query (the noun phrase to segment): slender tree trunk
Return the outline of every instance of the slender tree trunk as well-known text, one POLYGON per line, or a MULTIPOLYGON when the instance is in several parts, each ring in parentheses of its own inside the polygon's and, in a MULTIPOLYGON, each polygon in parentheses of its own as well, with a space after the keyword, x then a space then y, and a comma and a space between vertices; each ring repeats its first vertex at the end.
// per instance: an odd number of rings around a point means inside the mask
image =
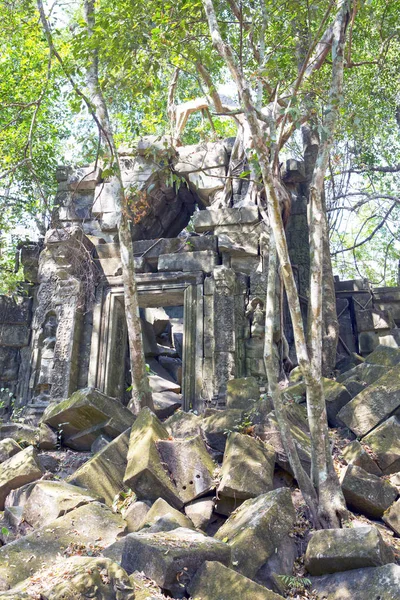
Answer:
MULTIPOLYGON (((135 412, 146 406, 154 409, 151 391, 146 370, 143 347, 137 287, 135 273, 133 247, 127 208, 126 198, 122 181, 120 165, 106 103, 99 83, 98 72, 98 51, 93 48, 90 66, 87 70, 87 81, 90 98, 102 127, 112 154, 111 158, 115 173, 115 197, 117 206, 120 212, 120 218, 118 227, 124 290, 124 299, 130 355, 130 361, 132 381, 132 399, 128 407, 135 412)), ((95 23, 94 0, 84 0, 84 13, 89 38, 92 37, 95 23)))

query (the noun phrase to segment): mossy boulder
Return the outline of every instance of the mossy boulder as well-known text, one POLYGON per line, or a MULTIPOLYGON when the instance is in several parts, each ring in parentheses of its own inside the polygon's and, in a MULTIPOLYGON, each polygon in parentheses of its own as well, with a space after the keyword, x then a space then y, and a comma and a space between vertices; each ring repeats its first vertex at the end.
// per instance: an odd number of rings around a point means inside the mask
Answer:
POLYGON ((373 352, 369 354, 366 358, 366 363, 383 366, 389 368, 399 364, 400 362, 400 348, 393 347, 382 345, 378 345, 373 352))
POLYGON ((207 444, 215 451, 222 454, 224 452, 228 434, 233 431, 238 431, 243 421, 244 411, 240 409, 229 409, 221 410, 209 409, 204 413, 204 418, 201 425, 207 444))
POLYGON ((198 435, 201 431, 201 417, 191 412, 185 412, 181 410, 178 410, 163 423, 170 435, 176 439, 184 439, 198 435))
POLYGON ((232 379, 227 382, 227 388, 226 403, 228 408, 235 409, 242 409, 248 411, 252 410, 257 402, 259 401, 260 395, 259 385, 257 381, 254 377, 246 377, 244 378, 240 378, 232 379))
POLYGON ((374 475, 378 476, 382 476, 382 471, 377 464, 359 441, 355 440, 344 447, 342 453, 345 460, 347 464, 351 464, 357 466, 374 475))
POLYGON ((154 525, 162 518, 168 516, 175 524, 174 528, 182 527, 191 529, 194 525, 188 517, 176 509, 169 505, 166 501, 159 497, 154 503, 140 524, 138 530, 150 527, 154 525))
POLYGON ((21 487, 38 479, 42 476, 43 471, 37 458, 37 450, 30 446, 19 452, 7 460, 0 464, 0 510, 4 510, 5 500, 10 491, 21 487))
POLYGON ((400 587, 400 566, 393 564, 388 564, 383 566, 352 570, 319 577, 312 577, 312 587, 316 592, 318 600, 398 600, 400 587))
POLYGON ((0 441, 0 463, 2 463, 10 458, 22 450, 22 448, 14 439, 10 438, 6 438, 0 441))
POLYGON ((362 441, 369 446, 375 454, 377 463, 384 474, 392 474, 400 471, 400 417, 392 416, 366 436, 362 441))
POLYGON ((345 472, 341 483, 344 496, 349 507, 371 518, 381 518, 384 513, 398 497, 398 492, 396 488, 380 478, 365 471, 359 467, 353 465, 349 465, 345 472))

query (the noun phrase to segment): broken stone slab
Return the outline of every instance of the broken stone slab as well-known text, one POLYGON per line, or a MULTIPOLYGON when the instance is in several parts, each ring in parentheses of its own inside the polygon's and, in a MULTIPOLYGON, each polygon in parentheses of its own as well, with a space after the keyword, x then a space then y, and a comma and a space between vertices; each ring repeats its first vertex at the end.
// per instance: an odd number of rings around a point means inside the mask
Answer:
POLYGON ((23 508, 22 519, 34 528, 43 527, 63 515, 78 507, 91 502, 103 502, 102 498, 92 495, 78 486, 74 486, 62 481, 39 481, 34 487, 29 496, 23 508))
POLYGON ((58 445, 58 437, 56 432, 44 423, 39 424, 39 431, 38 448, 41 450, 53 450, 57 449, 58 445))
POLYGON ((312 536, 308 544, 305 556, 305 566, 310 575, 320 575, 353 569, 381 566, 388 563, 394 562, 394 554, 392 549, 385 544, 377 528, 370 526, 357 528, 324 530, 316 531, 312 536))
POLYGON ((376 456, 376 460, 378 465, 385 475, 395 473, 400 471, 400 417, 392 416, 366 436, 363 438, 363 442, 370 447, 376 456))
POLYGON ((258 401, 260 397, 259 385, 257 381, 254 377, 247 377, 243 378, 239 378, 230 380, 227 383, 227 388, 226 403, 228 408, 235 409, 250 410, 254 407, 254 403, 258 401))
POLYGON ((250 225, 256 225, 260 220, 258 209, 255 207, 243 207, 241 208, 227 208, 216 210, 205 210, 195 212, 193 216, 193 224, 195 231, 199 232, 199 233, 212 230, 216 227, 228 225, 241 225, 245 224, 250 225))
POLYGON ((158 346, 154 330, 152 325, 145 320, 140 318, 141 323, 141 327, 143 344, 143 350, 146 357, 151 356, 158 356, 159 353, 158 346))
POLYGON ((195 500, 186 505, 184 510, 186 514, 192 522, 196 529, 200 529, 205 530, 212 520, 215 501, 213 497, 203 497, 195 500))
POLYGON ((341 383, 350 391, 350 389, 358 389, 354 386, 359 385, 359 390, 357 393, 369 385, 373 384, 383 375, 387 372, 387 368, 383 366, 363 362, 365 363, 360 364, 338 376, 336 380, 341 383))
POLYGON ((19 423, 4 423, 0 425, 0 440, 11 438, 20 443, 24 442, 25 444, 32 445, 36 445, 38 441, 39 437, 39 432, 38 428, 31 426, 19 423))
POLYGON ((382 471, 377 464, 368 453, 364 448, 359 441, 355 440, 347 445, 342 451, 343 456, 347 464, 351 464, 359 467, 363 469, 367 472, 377 476, 382 476, 382 471))
POLYGON ((5 461, 0 466, 0 510, 4 510, 5 500, 10 491, 21 487, 38 479, 42 476, 43 472, 37 457, 37 451, 31 445, 5 461))
POLYGON ((179 496, 184 504, 208 493, 215 488, 215 484, 213 476, 214 472, 216 466, 209 454, 201 436, 197 436, 186 440, 160 440, 155 442, 162 461, 166 467, 178 491, 179 496))
POLYGON ((238 409, 227 409, 223 410, 207 409, 204 414, 204 418, 202 422, 201 427, 207 443, 212 449, 220 453, 224 453, 228 433, 237 430, 243 419, 244 410, 238 409))
POLYGON ((398 365, 400 362, 400 348, 396 348, 384 345, 378 345, 373 352, 366 357, 366 363, 378 365, 388 368, 398 365))
POLYGON ((282 600, 282 596, 275 593, 258 584, 244 576, 216 561, 210 562, 206 561, 198 570, 188 586, 188 591, 193 600, 232 600, 234 597, 243 600, 282 600))
POLYGON ((164 391, 158 393, 154 392, 152 395, 154 406, 154 411, 156 415, 159 419, 165 419, 169 417, 174 414, 174 412, 181 408, 182 404, 182 396, 172 391, 164 391))
POLYGON ((228 437, 224 455, 221 473, 222 478, 218 487, 218 495, 228 496, 233 498, 246 499, 258 496, 272 490, 275 461, 275 452, 273 448, 247 435, 233 432, 228 437))
POLYGON ((393 564, 388 564, 380 567, 372 567, 347 571, 319 577, 312 577, 312 589, 316 590, 318 600, 398 600, 399 596, 400 582, 400 566, 393 564))
POLYGON ((0 463, 2 463, 10 458, 22 450, 21 446, 12 438, 6 438, 0 441, 0 463))
POLYGON ((259 237, 257 233, 249 234, 241 231, 231 232, 220 231, 221 228, 217 227, 214 230, 218 237, 218 247, 220 252, 225 253, 231 256, 238 257, 258 256, 259 252, 259 237))
POLYGON ((130 430, 129 429, 116 438, 91 458, 67 478, 67 482, 86 489, 104 499, 107 505, 112 506, 115 496, 126 489, 125 485, 123 481, 127 464, 127 457, 129 444, 130 430))
POLYGON ((289 489, 280 488, 244 502, 228 519, 217 532, 215 538, 221 540, 226 540, 232 551, 232 559, 235 565, 235 570, 248 577, 257 581, 258 573, 271 557, 275 555, 279 547, 290 542, 289 534, 292 529, 295 518, 295 512, 292 501, 291 494, 289 489))
POLYGON ((160 356, 159 356, 158 360, 160 364, 171 376, 180 386, 182 383, 182 363, 181 359, 170 356, 163 355, 168 352, 176 354, 175 349, 159 345, 160 356))
POLYGON ((136 501, 128 506, 128 508, 122 511, 123 517, 127 525, 127 529, 130 534, 137 531, 141 528, 141 524, 144 520, 150 509, 150 505, 148 503, 141 501, 136 501))
POLYGON ((201 424, 202 420, 201 417, 191 412, 185 412, 181 410, 178 410, 163 423, 171 437, 178 439, 183 439, 195 436, 201 434, 201 424))
POLYGON ((23 508, 18 506, 13 506, 9 507, 5 507, 4 514, 4 518, 7 523, 13 532, 17 533, 22 520, 23 508))
POLYGON ((400 537, 400 500, 395 501, 390 507, 384 514, 382 518, 385 523, 400 537))
POLYGON ((130 574, 135 571, 144 572, 146 576, 153 580, 162 588, 177 598, 185 597, 186 588, 196 571, 206 561, 217 561, 226 565, 230 564, 231 552, 229 546, 223 542, 214 538, 208 537, 199 532, 184 528, 180 528, 164 533, 145 533, 141 532, 127 535, 123 553, 121 566, 130 574))
POLYGON ((202 236, 192 235, 186 240, 179 237, 175 238, 160 238, 157 240, 142 240, 133 242, 134 255, 142 255, 153 267, 157 267, 158 259, 160 255, 169 254, 180 252, 186 252, 210 250, 217 253, 217 236, 202 236))
POLYGON ((216 498, 215 505, 214 509, 217 514, 229 517, 237 508, 243 504, 244 500, 221 495, 216 498))
POLYGON ((171 506, 164 500, 162 498, 158 498, 151 507, 140 524, 137 530, 150 527, 156 524, 161 519, 165 517, 170 517, 176 525, 174 528, 181 527, 192 529, 193 528, 193 524, 189 518, 171 506))
POLYGON ((400 407, 400 369, 395 367, 388 371, 374 383, 362 391, 340 410, 337 417, 359 437, 363 437, 400 407))
POLYGON ((384 513, 398 497, 398 492, 396 488, 380 478, 365 471, 359 467, 350 464, 346 469, 341 484, 343 493, 348 506, 355 510, 372 518, 381 518, 384 513))
MULTIPOLYGON (((264 429, 263 438, 269 445, 273 447, 276 453, 276 463, 285 471, 293 475, 293 472, 283 446, 276 417, 273 410, 268 416, 268 423, 264 429)), ((290 428, 302 465, 309 475, 311 468, 311 445, 309 432, 291 423, 290 428)))
POLYGON ((94 502, 80 507, 57 519, 48 525, 24 537, 18 539, 0 548, 0 589, 8 589, 23 581, 38 571, 44 563, 49 567, 57 561, 59 554, 68 556, 68 552, 81 551, 85 548, 97 547, 99 550, 113 543, 124 531, 124 523, 122 517, 114 513, 104 505, 94 502))
POLYGON ((99 600, 131 600, 135 598, 134 591, 127 574, 120 566, 108 558, 102 557, 74 556, 65 560, 61 560, 49 568, 45 567, 34 576, 18 586, 19 591, 29 593, 29 598, 33 595, 50 600, 84 600, 95 597, 99 600))
POLYGON ((180 271, 187 272, 202 271, 207 273, 211 273, 216 265, 219 264, 219 258, 217 253, 209 250, 204 250, 200 251, 196 251, 179 254, 168 254, 160 255, 158 261, 158 271, 178 272, 180 271))
POLYGON ((106 436, 105 436, 101 434, 96 439, 91 446, 91 450, 92 454, 96 454, 106 447, 112 440, 106 436))
POLYGON ((338 416, 339 412, 352 398, 346 387, 334 380, 323 378, 323 387, 325 396, 328 424, 332 427, 341 427, 343 424, 338 416))
POLYGON ((130 436, 126 470, 124 480, 125 485, 134 490, 139 499, 156 501, 160 496, 177 508, 181 508, 182 504, 178 491, 163 466, 156 444, 158 440, 168 439, 169 435, 167 430, 152 412, 148 408, 144 408, 140 412, 132 428, 130 436))
POLYGON ((76 392, 69 398, 57 404, 50 405, 46 410, 41 421, 60 431, 64 444, 76 450, 90 450, 92 444, 101 433, 114 439, 131 426, 135 419, 134 415, 117 400, 106 395, 93 388, 86 388, 76 392))

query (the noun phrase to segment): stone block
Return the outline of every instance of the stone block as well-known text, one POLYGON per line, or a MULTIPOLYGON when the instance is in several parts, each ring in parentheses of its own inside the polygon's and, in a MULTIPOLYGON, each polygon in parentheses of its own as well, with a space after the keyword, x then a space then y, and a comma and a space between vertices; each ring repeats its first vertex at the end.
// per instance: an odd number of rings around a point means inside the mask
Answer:
POLYGON ((341 483, 344 496, 349 507, 371 518, 381 518, 384 512, 388 509, 398 496, 398 492, 396 488, 380 478, 365 471, 359 467, 353 465, 349 465, 345 472, 341 483))
POLYGON ((180 409, 182 405, 182 397, 181 395, 171 391, 165 391, 161 392, 154 392, 152 395, 154 406, 154 411, 156 415, 159 419, 165 419, 169 417, 174 414, 174 412, 180 409))
POLYGON ((39 450, 54 450, 58 448, 58 440, 57 433, 47 425, 42 422, 39 427, 38 446, 39 450))
POLYGON ((180 508, 182 504, 178 491, 163 466, 155 443, 159 440, 168 439, 169 433, 150 409, 144 408, 140 412, 132 428, 130 437, 126 471, 124 481, 128 487, 134 490, 139 499, 156 501, 160 496, 175 507, 180 508))
POLYGON ((0 464, 0 510, 4 510, 4 506, 5 500, 10 491, 32 482, 40 478, 43 473, 37 458, 37 452, 31 445, 28 447, 0 464))
POLYGON ((338 418, 358 436, 364 436, 375 427, 387 418, 400 407, 400 370, 396 367, 392 368, 376 381, 358 394, 339 411, 338 418))
MULTIPOLYGON (((160 352, 159 361, 160 365, 165 369, 176 382, 180 385, 182 384, 182 360, 176 357, 161 354, 163 351, 163 347, 159 345, 158 347, 160 352)), ((170 348, 166 348, 167 352, 170 348)), ((175 353, 174 349, 170 349, 174 352, 175 353)))
POLYGON ((171 272, 180 271, 186 272, 201 271, 211 273, 216 265, 218 264, 218 256, 215 252, 208 250, 201 251, 194 251, 189 253, 177 254, 164 254, 159 256, 158 263, 158 270, 171 272))
POLYGON ((231 600, 235 597, 244 600, 282 600, 282 596, 278 595, 244 576, 218 562, 205 562, 195 575, 188 587, 188 591, 193 600, 231 600))
POLYGON ((205 530, 208 526, 212 519, 215 502, 213 497, 204 497, 195 500, 186 505, 184 510, 186 514, 192 522, 196 529, 200 529, 205 530))
POLYGON ((256 581, 259 572, 283 544, 289 544, 290 539, 288 535, 292 529, 295 518, 295 513, 289 489, 280 488, 244 502, 228 519, 216 533, 216 539, 225 540, 232 550, 232 559, 235 563, 235 570, 244 575, 256 581))
MULTIPOLYGON (((9 347, 0 346, 0 381, 9 381, 16 380, 18 376, 20 356, 19 348, 9 347)), ((2 330, 4 326, 0 325, 2 330)))
POLYGON ((240 208, 225 208, 217 210, 205 210, 195 212, 193 216, 193 223, 195 231, 199 232, 203 232, 211 230, 218 226, 250 224, 251 225, 257 224, 260 220, 258 209, 255 207, 244 207, 240 208))
POLYGON ((100 216, 104 213, 115 213, 117 208, 115 200, 117 191, 117 182, 113 180, 111 181, 102 183, 96 190, 95 195, 95 199, 91 211, 94 216, 100 216))
POLYGON ((359 350, 362 355, 366 355, 372 352, 379 344, 379 339, 378 334, 373 331, 364 331, 359 334, 358 338, 359 350))
POLYGON ((59 555, 69 551, 77 551, 90 544, 97 546, 99 550, 113 543, 123 533, 124 525, 122 517, 101 504, 93 502, 80 507, 57 519, 48 525, 10 543, 0 549, 0 589, 8 589, 15 586, 37 572, 45 563, 48 568, 59 560, 59 555))
POLYGON ((22 447, 14 440, 11 438, 6 438, 0 441, 0 463, 2 463, 21 451, 22 451, 22 447))
POLYGON ((239 231, 237 232, 224 233, 220 232, 218 227, 214 230, 218 237, 218 248, 220 252, 223 252, 231 256, 243 257, 258 256, 259 252, 259 239, 257 234, 249 235, 239 231))
MULTIPOLYGON (((276 453, 276 462, 283 470, 293 475, 291 467, 283 446, 275 414, 273 411, 268 414, 268 425, 265 429, 264 438, 267 443, 275 449, 276 453)), ((302 465, 308 474, 310 474, 311 464, 311 449, 310 434, 300 427, 291 423, 290 428, 302 465)))
POLYGON ((338 415, 338 413, 352 398, 345 386, 331 379, 323 378, 323 386, 324 390, 328 422, 331 427, 339 427, 343 425, 338 415))
POLYGON ((38 442, 40 433, 38 428, 20 423, 7 422, 7 423, 0 424, 0 440, 3 440, 7 438, 11 438, 19 443, 23 442, 29 445, 36 445, 38 442))
POLYGON ((243 274, 250 275, 254 272, 260 272, 262 267, 261 257, 251 256, 242 257, 238 256, 232 256, 230 263, 231 268, 235 271, 243 274))
POLYGON ((400 500, 398 500, 390 506, 388 510, 385 511, 382 518, 385 523, 400 537, 400 500))
POLYGON ((103 498, 108 505, 112 506, 115 496, 126 489, 123 481, 127 464, 127 457, 130 433, 129 429, 116 438, 85 463, 67 478, 67 482, 87 489, 91 492, 103 498))
MULTIPOLYGON (((6 296, 4 295, 0 297, 0 323, 15 324, 25 324, 30 322, 32 301, 30 298, 25 298, 21 296, 6 296)), ((3 332, 1 343, 3 344, 3 332)))
POLYGON ((171 437, 178 439, 183 439, 199 435, 201 431, 201 424, 202 420, 201 417, 191 412, 185 412, 181 410, 178 410, 163 423, 171 437))
POLYGON ((162 461, 165 465, 178 491, 180 497, 183 503, 187 503, 199 497, 208 493, 215 488, 215 483, 213 478, 215 466, 200 435, 186 440, 160 440, 155 442, 162 461))
POLYGON ((76 392, 66 400, 54 405, 50 405, 46 410, 41 421, 56 429, 60 429, 63 444, 76 450, 90 450, 92 444, 100 434, 114 438, 126 430, 134 421, 134 415, 117 400, 106 395, 93 388, 86 388, 76 392))
POLYGON ((347 463, 361 468, 367 472, 374 475, 378 476, 378 477, 382 475, 382 471, 377 464, 368 453, 360 443, 359 441, 355 440, 347 445, 342 451, 343 456, 347 463))
POLYGON ((400 417, 392 416, 366 436, 362 441, 371 448, 375 455, 378 465, 385 475, 395 473, 400 471, 400 417))
POLYGON ((207 443, 212 449, 222 453, 224 452, 228 433, 237 429, 243 418, 243 411, 239 409, 226 409, 222 411, 210 409, 204 414, 204 418, 201 424, 202 431, 207 443))
POLYGON ((129 505, 127 509, 123 511, 123 518, 127 525, 127 529, 129 533, 137 532, 141 527, 142 522, 144 522, 146 516, 150 510, 150 506, 148 503, 141 501, 136 501, 129 505))
POLYGON ((237 509, 243 504, 244 500, 239 499, 226 496, 220 495, 216 500, 214 509, 216 513, 223 516, 228 517, 237 509))
POLYGON ((62 481, 39 481, 34 487, 30 494, 28 499, 23 508, 22 516, 24 520, 35 529, 47 525, 59 517, 64 515, 78 507, 96 501, 101 503, 104 499, 93 495, 77 486, 71 485, 62 481))
POLYGON ((246 378, 234 379, 227 382, 227 394, 226 399, 227 407, 236 409, 251 410, 254 406, 254 402, 258 401, 260 396, 259 385, 257 381, 254 377, 244 377, 246 378))
POLYGON ((231 552, 228 545, 214 538, 204 536, 203 534, 189 529, 179 528, 167 533, 136 533, 127 535, 122 558, 122 566, 129 574, 135 571, 144 572, 146 576, 154 581, 162 588, 177 598, 185 597, 186 588, 195 573, 205 561, 217 561, 226 565, 230 563, 231 552))
POLYGON ((380 365, 387 368, 390 368, 399 364, 400 362, 400 348, 396 348, 380 345, 366 358, 366 363, 371 364, 380 365))
POLYGON ((381 566, 388 563, 394 562, 394 554, 392 549, 385 544, 378 530, 373 526, 355 528, 323 530, 317 531, 313 534, 308 544, 305 556, 305 565, 308 572, 312 575, 320 575, 361 568, 381 566))
POLYGON ((26 325, 14 324, 1 324, 1 342, 2 346, 14 348, 20 348, 28 345, 30 336, 30 328, 26 325))
POLYGON ((155 267, 158 265, 158 259, 160 255, 176 253, 183 253, 208 250, 212 252, 217 252, 217 236, 198 236, 194 235, 187 238, 186 240, 181 238, 161 238, 157 240, 141 240, 133 243, 133 248, 135 256, 143 256, 145 260, 155 267))
POLYGON ((337 382, 342 383, 347 389, 350 383, 359 383, 361 387, 360 391, 369 385, 373 384, 383 375, 387 372, 387 368, 381 365, 377 365, 365 362, 355 366, 337 377, 337 382))
POLYGON ((192 521, 185 515, 171 506, 164 500, 162 498, 158 498, 151 507, 139 525, 138 530, 156 525, 159 520, 165 517, 167 517, 174 522, 174 526, 170 528, 175 529, 181 527, 192 529, 193 525, 192 521))
POLYGON ((312 587, 316 592, 318 600, 397 600, 399 596, 400 582, 400 566, 393 564, 389 564, 379 567, 372 567, 347 571, 319 577, 312 577, 312 587))
POLYGON ((270 491, 274 488, 273 479, 275 460, 275 452, 273 448, 247 435, 233 432, 229 435, 226 445, 221 472, 221 480, 217 490, 217 494, 234 498, 246 499, 255 497, 270 491))

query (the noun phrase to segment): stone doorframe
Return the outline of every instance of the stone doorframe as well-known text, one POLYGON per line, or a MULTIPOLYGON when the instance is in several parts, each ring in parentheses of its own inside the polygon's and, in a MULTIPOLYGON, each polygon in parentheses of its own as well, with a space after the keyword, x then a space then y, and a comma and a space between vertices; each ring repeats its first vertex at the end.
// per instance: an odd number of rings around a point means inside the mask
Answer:
MULTIPOLYGON (((169 272, 171 273, 150 273, 136 274, 140 307, 146 308, 184 305, 183 367, 182 394, 184 410, 201 410, 203 402, 201 398, 204 349, 203 273, 169 272)), ((93 312, 93 325, 88 380, 88 384, 111 396, 117 395, 122 391, 123 380, 126 343, 126 326, 123 303, 123 286, 120 279, 114 286, 103 284, 98 288, 96 302, 93 312)))

